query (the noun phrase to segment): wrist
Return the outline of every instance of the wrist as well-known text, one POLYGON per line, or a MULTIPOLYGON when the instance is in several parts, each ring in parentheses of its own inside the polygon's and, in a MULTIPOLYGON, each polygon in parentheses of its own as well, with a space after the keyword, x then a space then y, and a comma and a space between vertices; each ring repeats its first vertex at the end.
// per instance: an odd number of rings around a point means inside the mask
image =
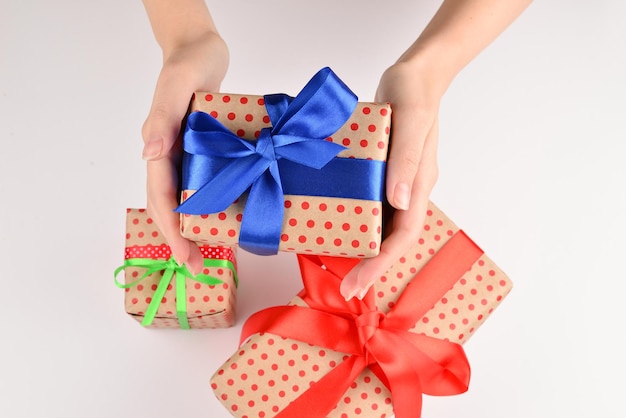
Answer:
POLYGON ((423 39, 419 39, 406 51, 401 55, 396 64, 408 66, 414 74, 418 74, 427 81, 433 95, 441 97, 445 92, 456 76, 464 66, 454 55, 454 47, 446 44, 440 40, 423 39))
POLYGON ((162 52, 163 62, 167 62, 170 58, 179 54, 179 52, 191 47, 208 47, 214 50, 216 48, 223 48, 225 55, 228 55, 226 44, 219 34, 214 30, 210 28, 199 29, 198 27, 193 30, 191 30, 177 36, 172 36, 165 39, 159 43, 162 52))
POLYGON ((493 0, 444 0, 440 8, 418 38, 400 58, 398 62, 406 62, 431 79, 442 94, 460 71, 470 62, 491 42, 527 7, 531 0, 509 0, 505 1, 493 0))
POLYGON ((213 39, 220 39, 215 24, 204 0, 186 0, 182 1, 162 0, 143 0, 144 5, 157 42, 162 50, 165 59, 177 51, 191 45, 200 45, 206 42, 210 44, 213 39))

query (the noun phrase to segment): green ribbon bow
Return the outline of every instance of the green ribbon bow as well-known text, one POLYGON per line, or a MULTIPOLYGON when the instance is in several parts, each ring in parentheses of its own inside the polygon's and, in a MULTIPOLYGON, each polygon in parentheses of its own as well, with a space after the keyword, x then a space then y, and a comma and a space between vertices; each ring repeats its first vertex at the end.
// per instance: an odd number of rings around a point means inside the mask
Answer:
MULTIPOLYGON (((167 260, 158 260, 142 258, 136 258, 126 259, 123 265, 117 268, 114 273, 115 284, 120 288, 129 288, 134 286, 150 275, 160 271, 164 272, 151 301, 145 313, 142 325, 147 326, 151 325, 155 317, 159 307, 166 292, 168 286, 175 274, 176 280, 176 307, 178 320, 182 329, 190 329, 187 316, 186 297, 186 279, 188 278, 204 284, 215 285, 223 283, 221 279, 201 273, 195 276, 189 271, 185 265, 179 265, 172 256, 167 260), (117 279, 117 274, 129 267, 135 267, 146 268, 147 270, 139 279, 131 283, 126 284, 120 283, 117 279)), ((230 269, 233 274, 235 285, 238 286, 238 280, 236 270, 233 263, 229 260, 204 258, 204 267, 221 267, 230 269)))

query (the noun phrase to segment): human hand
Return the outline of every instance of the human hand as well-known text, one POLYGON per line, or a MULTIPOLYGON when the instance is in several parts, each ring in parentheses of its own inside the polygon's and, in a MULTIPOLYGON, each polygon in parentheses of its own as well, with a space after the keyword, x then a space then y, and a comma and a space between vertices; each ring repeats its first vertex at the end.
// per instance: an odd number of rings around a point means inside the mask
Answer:
POLYGON ((419 233, 423 226, 430 193, 438 177, 437 156, 438 126, 438 109, 441 98, 451 82, 460 71, 522 13, 532 0, 444 0, 436 13, 416 40, 382 76, 376 95, 376 101, 390 102, 392 109, 392 141, 387 169, 387 198, 395 211, 389 223, 385 224, 384 238, 379 256, 361 261, 342 281, 341 294, 348 299, 357 296, 362 298, 370 286, 419 239, 419 233))
POLYGON ((438 133, 438 113, 441 94, 439 90, 432 87, 437 85, 415 66, 406 62, 399 62, 387 69, 381 78, 376 94, 375 102, 390 102, 392 110, 392 126, 390 151, 387 165, 386 178, 387 200, 391 206, 386 208, 384 227, 384 236, 379 255, 362 261, 354 267, 342 281, 340 291, 347 300, 355 297, 362 298, 374 282, 381 276, 404 254, 417 242, 425 219, 429 197, 438 177, 437 153, 438 133))
POLYGON ((164 52, 164 62, 156 86, 151 108, 142 130, 142 134, 144 142, 143 157, 147 162, 147 209, 150 216, 159 228, 171 249, 174 257, 179 264, 185 263, 192 273, 196 274, 203 269, 203 258, 197 246, 180 235, 179 215, 173 211, 178 205, 178 175, 182 154, 182 148, 180 132, 182 122, 186 115, 192 94, 196 91, 218 91, 228 66, 228 49, 222 38, 213 32, 186 41, 164 52))

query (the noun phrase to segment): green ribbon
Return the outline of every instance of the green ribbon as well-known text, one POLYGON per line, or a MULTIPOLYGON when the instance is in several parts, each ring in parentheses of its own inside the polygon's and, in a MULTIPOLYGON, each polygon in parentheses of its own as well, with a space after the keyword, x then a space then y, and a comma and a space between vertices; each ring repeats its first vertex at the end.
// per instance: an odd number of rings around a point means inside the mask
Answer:
MULTIPOLYGON (((179 265, 172 256, 167 260, 158 260, 142 258, 136 258, 126 259, 123 265, 117 268, 114 273, 115 284, 120 288, 129 288, 135 286, 145 278, 152 274, 162 271, 164 272, 145 314, 142 325, 147 326, 151 325, 155 317, 159 307, 166 292, 168 286, 175 274, 176 280, 176 307, 178 320, 182 329, 190 329, 187 316, 186 299, 186 278, 209 285, 215 285, 223 283, 221 279, 201 273, 195 276, 189 271, 185 265, 179 265), (117 280, 117 274, 129 267, 136 267, 148 269, 142 276, 132 283, 125 284, 121 283, 117 280)), ((230 269, 232 271, 235 284, 238 287, 238 280, 236 270, 233 263, 229 260, 204 258, 204 267, 221 267, 230 269)))

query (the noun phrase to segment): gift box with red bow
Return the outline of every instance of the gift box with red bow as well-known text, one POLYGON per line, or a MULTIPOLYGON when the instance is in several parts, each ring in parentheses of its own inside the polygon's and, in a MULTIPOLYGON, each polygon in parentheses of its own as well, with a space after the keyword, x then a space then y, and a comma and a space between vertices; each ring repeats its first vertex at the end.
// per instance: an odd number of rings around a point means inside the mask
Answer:
POLYGON ((218 369, 211 379, 213 392, 233 416, 240 417, 389 417, 393 412, 397 418, 420 417, 422 395, 453 395, 467 391, 471 369, 462 347, 510 291, 513 284, 467 235, 451 222, 438 208, 430 204, 424 229, 418 244, 397 261, 391 269, 375 283, 362 300, 345 301, 339 293, 340 280, 359 260, 333 257, 298 255, 305 289, 287 305, 269 308, 252 315, 244 324, 240 349, 218 369))
POLYGON ((124 284, 116 279, 117 286, 125 289, 125 309, 128 314, 147 327, 192 328, 220 328, 232 326, 235 321, 235 307, 237 282, 236 255, 232 248, 221 246, 198 245, 204 258, 204 270, 195 276, 183 265, 179 265, 172 256, 171 251, 163 236, 147 213, 145 209, 128 209, 126 220, 126 244, 123 264, 115 272, 116 277, 124 270, 124 284))
POLYGON ((388 104, 358 102, 356 96, 329 68, 319 71, 295 98, 280 93, 263 96, 196 92, 193 97, 183 139, 184 155, 182 204, 177 210, 181 215, 181 234, 188 239, 215 245, 238 245, 255 254, 270 255, 279 251, 352 257, 371 257, 377 255, 380 247, 384 175, 388 144, 391 110, 388 104))

